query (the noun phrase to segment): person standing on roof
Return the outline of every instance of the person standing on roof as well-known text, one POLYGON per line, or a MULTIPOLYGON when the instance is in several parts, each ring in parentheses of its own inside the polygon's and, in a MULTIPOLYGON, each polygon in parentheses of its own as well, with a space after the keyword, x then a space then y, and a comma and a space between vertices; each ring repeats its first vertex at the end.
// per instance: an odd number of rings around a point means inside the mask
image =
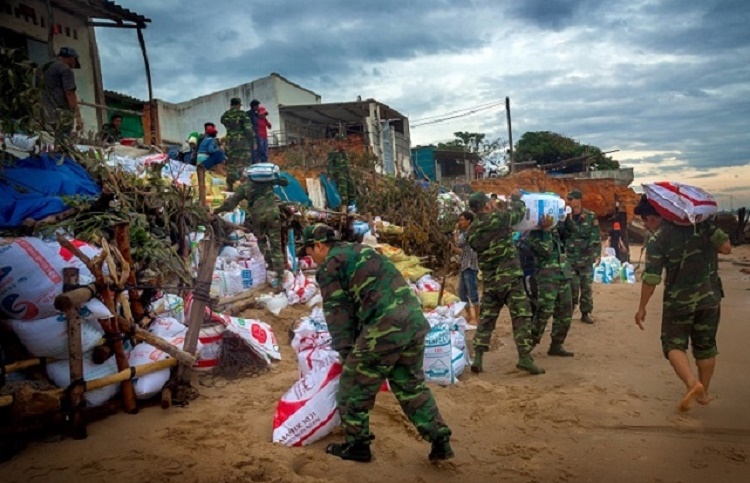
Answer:
POLYGON ((242 175, 244 168, 250 164, 252 151, 254 146, 255 136, 251 121, 245 112, 241 110, 242 104, 240 98, 232 98, 230 102, 230 109, 223 114, 221 118, 221 122, 227 130, 225 141, 227 156, 227 177, 226 179, 228 191, 232 192, 234 187, 235 182, 239 180, 242 175))
POLYGON ((272 129, 272 125, 268 119, 268 112, 264 106, 259 105, 257 115, 258 119, 257 121, 256 140, 257 160, 261 163, 268 163, 268 154, 269 150, 268 143, 268 129, 272 129))
POLYGON ((335 149, 329 152, 327 160, 327 173, 329 178, 334 181, 341 197, 342 207, 345 211, 347 207, 355 205, 355 186, 351 176, 349 159, 344 147, 344 143, 346 136, 342 134, 337 134, 335 138, 335 149))
POLYGON ((43 67, 42 71, 44 86, 44 90, 42 94, 42 101, 47 125, 56 134, 54 135, 71 136, 75 122, 81 130, 83 124, 76 94, 77 87, 75 77, 72 69, 81 69, 77 51, 71 47, 62 47, 59 52, 57 58, 43 67))

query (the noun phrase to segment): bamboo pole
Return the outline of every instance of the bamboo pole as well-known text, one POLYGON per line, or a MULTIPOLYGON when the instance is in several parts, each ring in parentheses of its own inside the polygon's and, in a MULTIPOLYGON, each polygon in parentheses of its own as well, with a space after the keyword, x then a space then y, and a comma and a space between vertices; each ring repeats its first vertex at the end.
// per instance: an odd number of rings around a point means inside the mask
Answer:
MULTIPOLYGON (((215 264, 220 248, 220 244, 212 238, 204 238, 200 243, 200 249, 201 259, 199 264, 196 285, 193 295, 193 300, 188 317, 188 328, 183 348, 188 353, 195 354, 200 330, 205 317, 205 309, 210 300, 210 285, 215 264)), ((189 388, 192 365, 182 364, 178 367, 177 380, 177 391, 175 395, 175 399, 184 403, 187 402, 187 389, 189 388)))
POLYGON ((131 334, 136 339, 147 343, 161 350, 179 361, 179 363, 193 366, 196 361, 196 357, 191 354, 180 349, 172 345, 167 341, 136 325, 121 316, 115 316, 115 319, 121 331, 127 334, 131 334))
MULTIPOLYGON (((98 379, 86 381, 82 384, 84 392, 91 391, 146 375, 161 370, 173 367, 178 363, 176 359, 169 358, 160 361, 131 367, 129 369, 98 379)), ((12 406, 15 398, 11 395, 0 396, 0 407, 12 406)), ((47 391, 39 391, 46 394, 60 397, 65 393, 66 389, 60 388, 47 391)))
MULTIPOLYGON (((132 267, 133 263, 131 253, 129 227, 129 223, 120 223, 114 226, 116 243, 117 248, 125 261, 132 267)), ((139 295, 137 289, 128 289, 128 296, 134 319, 137 324, 145 315, 145 311, 139 295)), ((136 280, 134 270, 130 269, 128 274, 127 283, 132 286, 136 286, 136 280)))
MULTIPOLYGON (((81 338, 81 328, 82 320, 79 313, 78 306, 72 306, 66 313, 69 356, 70 388, 69 396, 70 426, 71 434, 74 439, 87 439, 86 421, 83 412, 85 406, 84 391, 83 352, 81 338)), ((79 268, 63 268, 64 287, 77 286, 79 281, 79 268)))

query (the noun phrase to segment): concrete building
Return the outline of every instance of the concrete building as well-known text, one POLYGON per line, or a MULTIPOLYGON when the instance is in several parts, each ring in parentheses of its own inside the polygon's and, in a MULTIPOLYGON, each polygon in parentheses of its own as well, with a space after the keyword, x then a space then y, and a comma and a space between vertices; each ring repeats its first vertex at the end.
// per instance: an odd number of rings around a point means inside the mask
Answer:
POLYGON ((181 144, 191 131, 202 131, 204 122, 214 122, 219 130, 219 136, 224 136, 226 131, 220 121, 221 116, 229 107, 231 99, 236 97, 242 100, 244 110, 248 110, 251 99, 257 99, 269 112, 268 118, 273 127, 269 135, 269 144, 277 145, 281 142, 280 133, 284 131, 284 125, 280 118, 279 110, 281 105, 310 104, 319 104, 322 96, 291 81, 276 73, 236 87, 216 92, 180 103, 172 103, 157 99, 157 113, 160 138, 164 144, 181 144))
POLYGON ((81 104, 81 111, 85 131, 99 131, 106 118, 106 111, 92 106, 105 104, 101 70, 94 27, 109 27, 143 29, 150 20, 111 1, 103 0, 52 0, 48 2, 41 0, 2 0, 0 4, 0 36, 5 47, 20 49, 32 61, 41 66, 53 59, 61 47, 72 47, 78 52, 82 68, 74 70, 77 88, 77 98, 89 105, 81 104))
POLYGON ((449 150, 439 150, 433 145, 427 146, 418 146, 411 150, 411 159, 417 179, 427 178, 431 181, 441 181, 447 179, 457 181, 470 181, 477 178, 477 167, 482 159, 477 153, 449 150))
POLYGON ((399 176, 407 176, 413 173, 410 158, 410 135, 408 118, 388 106, 373 99, 350 102, 307 105, 283 105, 280 109, 281 120, 279 144, 283 145, 301 142, 306 139, 321 139, 330 138, 343 130, 349 135, 361 136, 366 146, 379 160, 375 167, 377 173, 399 176))

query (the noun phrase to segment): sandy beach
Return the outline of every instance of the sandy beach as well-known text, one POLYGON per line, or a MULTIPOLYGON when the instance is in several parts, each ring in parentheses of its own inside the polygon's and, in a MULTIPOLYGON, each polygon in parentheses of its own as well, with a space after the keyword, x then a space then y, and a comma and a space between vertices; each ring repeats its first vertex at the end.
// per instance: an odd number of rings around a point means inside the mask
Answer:
MULTIPOLYGON (((595 325, 581 324, 576 313, 566 347, 577 354, 574 358, 548 358, 549 335, 533 355, 548 374, 534 377, 517 372, 507 309, 502 313, 491 351, 485 358, 485 374, 463 374, 458 385, 450 387, 431 386, 446 421, 452 427, 455 458, 438 466, 428 463, 429 444, 419 439, 391 393, 380 393, 372 418, 374 461, 368 464, 345 462, 325 454, 325 445, 341 440, 338 432, 306 448, 287 448, 271 444, 272 418, 277 401, 297 378, 296 358, 288 342, 287 329, 310 309, 294 307, 286 310, 277 318, 262 310, 249 310, 245 315, 271 323, 281 344, 283 360, 268 373, 223 387, 197 387, 202 396, 185 408, 145 408, 137 415, 118 414, 89 425, 89 439, 34 443, 0 468, 3 482, 222 482, 226 481, 281 482, 401 482, 497 481, 526 482, 745 482, 750 480, 750 322, 750 278, 735 261, 750 264, 750 246, 735 247, 732 255, 721 258, 720 270, 726 291, 718 340, 720 354, 711 391, 715 401, 682 414, 675 410, 684 390, 660 350, 661 286, 649 306, 646 331, 640 331, 633 322, 641 284, 595 285, 595 325)), ((638 261, 639 247, 633 247, 632 258, 638 261)))

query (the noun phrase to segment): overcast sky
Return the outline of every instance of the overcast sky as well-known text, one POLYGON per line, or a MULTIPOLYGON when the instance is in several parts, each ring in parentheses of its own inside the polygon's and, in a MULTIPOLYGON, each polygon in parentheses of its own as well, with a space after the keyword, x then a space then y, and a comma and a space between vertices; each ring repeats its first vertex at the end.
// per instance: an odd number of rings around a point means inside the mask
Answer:
MULTIPOLYGON (((491 104, 510 96, 514 141, 527 131, 551 130, 606 150, 621 150, 612 157, 636 169, 637 181, 678 180, 710 189, 721 200, 750 205, 750 3, 746 0, 517 0, 384 0, 374 1, 334 0, 216 0, 212 2, 189 0, 118 0, 119 4, 153 19, 145 31, 156 97, 175 103, 241 84, 275 72, 321 95, 323 102, 354 101, 358 95, 385 103, 411 118, 413 145, 451 140, 455 131, 473 131, 508 139, 503 105, 445 122, 418 126, 420 120, 462 109, 491 104)), ((97 29, 105 88, 147 99, 145 75, 135 32, 115 29, 97 29)))

